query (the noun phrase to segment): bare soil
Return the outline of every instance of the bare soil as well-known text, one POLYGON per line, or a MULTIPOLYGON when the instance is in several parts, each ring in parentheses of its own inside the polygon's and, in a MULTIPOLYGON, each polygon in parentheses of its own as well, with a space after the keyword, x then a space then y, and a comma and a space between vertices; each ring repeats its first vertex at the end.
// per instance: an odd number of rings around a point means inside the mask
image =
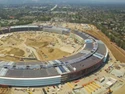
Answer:
MULTIPOLYGON (((84 45, 81 45, 77 43, 75 43, 74 39, 69 36, 59 34, 43 32, 42 31, 34 32, 35 31, 31 32, 20 32, 12 33, 4 35, 0 35, 0 45, 1 43, 0 50, 0 60, 11 61, 19 61, 23 59, 24 58, 36 58, 37 60, 44 61, 54 60, 57 59, 65 57, 63 56, 68 56, 78 52, 81 48, 84 45)), ((29 60, 31 59, 26 59, 29 60)))

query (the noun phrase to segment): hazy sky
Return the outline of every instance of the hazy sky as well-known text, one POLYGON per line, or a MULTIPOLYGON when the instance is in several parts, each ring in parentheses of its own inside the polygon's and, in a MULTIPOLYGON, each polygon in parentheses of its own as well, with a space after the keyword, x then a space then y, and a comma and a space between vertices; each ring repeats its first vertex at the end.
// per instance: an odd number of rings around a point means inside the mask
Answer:
POLYGON ((12 3, 26 3, 30 2, 28 3, 33 2, 39 3, 40 1, 41 3, 48 2, 54 2, 52 3, 61 2, 75 2, 79 3, 77 2, 82 3, 87 3, 85 2, 90 3, 96 3, 94 2, 101 3, 125 3, 125 0, 0 0, 0 4, 5 3, 9 3, 7 4, 12 3))

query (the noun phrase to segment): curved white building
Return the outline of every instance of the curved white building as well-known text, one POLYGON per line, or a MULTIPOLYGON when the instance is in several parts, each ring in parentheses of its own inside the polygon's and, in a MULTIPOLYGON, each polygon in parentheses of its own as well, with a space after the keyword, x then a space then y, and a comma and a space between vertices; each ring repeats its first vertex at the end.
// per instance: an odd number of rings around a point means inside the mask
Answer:
MULTIPOLYGON (((19 63, 13 62, 9 62, 1 61, 0 64, 0 83, 1 85, 16 86, 42 86, 58 84, 73 80, 83 77, 91 73, 101 67, 102 64, 106 62, 108 55, 108 50, 104 43, 102 41, 98 40, 91 36, 85 33, 77 31, 74 31, 74 35, 75 34, 81 37, 85 42, 84 49, 76 54, 71 56, 62 58, 58 60, 50 61, 48 61, 48 64, 47 64, 40 62, 32 63, 34 62, 27 63, 23 62, 19 63)), ((24 25, 26 26, 15 26, 3 29, 4 30, 1 30, 0 34, 4 34, 8 33, 22 31, 20 32, 27 31, 38 31, 53 32, 63 34, 69 34, 70 32, 70 30, 65 28, 54 27, 50 26, 28 26, 24 25)))

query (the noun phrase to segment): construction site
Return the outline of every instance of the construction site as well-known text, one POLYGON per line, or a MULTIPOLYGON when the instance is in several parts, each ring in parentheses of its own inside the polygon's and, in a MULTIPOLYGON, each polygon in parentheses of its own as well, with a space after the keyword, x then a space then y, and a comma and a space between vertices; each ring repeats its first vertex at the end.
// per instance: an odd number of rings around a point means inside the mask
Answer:
MULTIPOLYGON (((9 88, 7 87, 6 89, 2 88, 1 90, 5 90, 0 94, 124 94, 125 84, 125 64, 121 62, 124 62, 124 51, 123 51, 112 44, 108 45, 110 42, 105 35, 101 34, 100 33, 95 26, 86 24, 82 24, 62 23, 51 23, 47 22, 49 23, 41 23, 41 25, 47 25, 60 26, 74 30, 79 30, 83 32, 85 32, 97 38, 98 38, 99 35, 99 39, 103 41, 104 39, 104 43, 107 44, 108 49, 109 57, 108 61, 104 62, 101 67, 100 67, 95 71, 92 70, 90 74, 80 78, 72 81, 68 81, 68 82, 55 85, 48 86, 32 87, 13 87, 9 88), (112 50, 116 49, 119 51, 116 53, 120 53, 121 57, 120 57, 112 50), (110 48, 113 46, 113 49, 110 48), (103 36, 101 39, 101 35, 103 36)), ((63 35, 55 33, 51 33, 38 31, 39 32, 32 31, 29 32, 15 32, 11 34, 7 33, 9 35, 4 36, 0 35, 2 36, 0 40, 1 46, 0 48, 2 52, 0 52, 1 56, 0 60, 5 60, 1 57, 7 55, 9 57, 8 61, 12 60, 12 58, 10 60, 9 56, 15 58, 13 60, 14 61, 19 61, 23 60, 24 61, 28 61, 29 57, 34 58, 34 60, 46 61, 55 60, 56 62, 58 61, 54 59, 59 59, 69 57, 76 54, 81 53, 90 42, 91 44, 90 39, 88 42, 88 37, 90 38, 87 34, 87 40, 86 38, 83 42, 81 39, 82 38, 71 33, 70 35, 63 35), (17 39, 14 40, 18 40, 18 43, 14 41, 10 42, 7 42, 10 40, 9 37, 10 36, 17 39), (76 41, 76 36, 80 41, 76 41), (15 50, 12 49, 17 49, 14 53, 15 50), (17 53, 16 52, 20 51, 17 53), (58 54, 57 56, 55 55, 58 54)), ((67 76, 63 75, 69 71, 59 74, 65 78, 69 76, 67 76)), ((70 76, 72 77, 72 78, 77 76, 81 73, 81 72, 76 73, 77 75, 70 76)), ((102 44, 102 43, 98 42, 99 46, 100 48, 102 44)), ((87 64, 95 61, 93 60, 90 61, 87 64)), ((91 68, 90 67, 88 71, 95 67, 95 66, 91 68)), ((91 43, 94 45, 94 42, 91 43)), ((81 63, 80 66, 82 67, 81 63)), ((49 71, 46 72, 50 73, 49 71)), ((82 33, 79 34, 82 35, 82 33)), ((18 68, 15 69, 18 70, 18 68)), ((97 53, 95 56, 96 57, 97 53)), ((79 66, 78 69, 80 68, 79 66)))
POLYGON ((57 59, 59 59, 64 57, 69 56, 78 52, 82 49, 82 45, 76 41, 73 37, 75 37, 71 34, 67 35, 63 35, 54 33, 51 33, 39 31, 35 32, 36 31, 31 31, 29 32, 19 32, 11 33, 3 35, 0 35, 0 60, 17 61, 27 61, 27 62, 31 60, 47 61, 57 59))

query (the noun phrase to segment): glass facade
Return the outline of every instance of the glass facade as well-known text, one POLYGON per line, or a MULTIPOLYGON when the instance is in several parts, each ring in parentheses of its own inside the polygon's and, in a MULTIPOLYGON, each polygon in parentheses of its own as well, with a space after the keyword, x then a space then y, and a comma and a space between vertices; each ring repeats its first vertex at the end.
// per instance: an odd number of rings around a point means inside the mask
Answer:
POLYGON ((29 78, 31 79, 26 78, 28 79, 22 78, 23 79, 19 78, 21 79, 16 78, 18 79, 14 78, 9 78, 11 79, 7 78, 6 79, 4 78, 0 78, 0 84, 2 85, 15 86, 39 86, 52 85, 61 83, 61 76, 56 76, 58 77, 55 77, 51 78, 53 77, 48 78, 44 78, 43 80, 43 78, 39 79, 35 78, 37 79, 33 79, 29 78))

